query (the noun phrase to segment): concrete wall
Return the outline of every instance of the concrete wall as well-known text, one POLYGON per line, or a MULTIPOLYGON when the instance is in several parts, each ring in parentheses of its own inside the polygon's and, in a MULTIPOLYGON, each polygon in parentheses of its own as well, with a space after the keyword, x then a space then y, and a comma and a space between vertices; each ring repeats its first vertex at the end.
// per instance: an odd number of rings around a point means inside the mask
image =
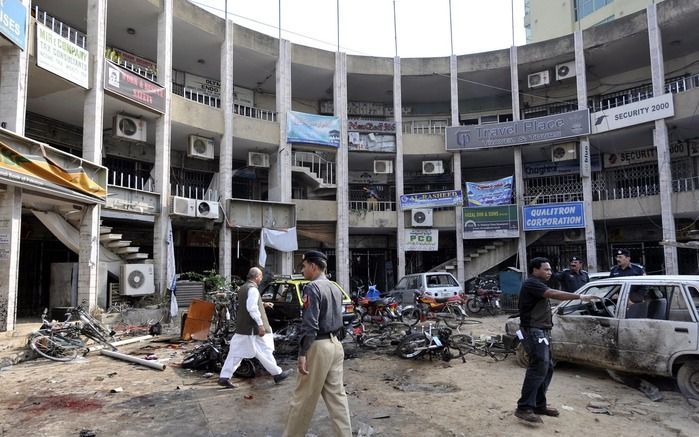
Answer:
POLYGON ((171 101, 171 117, 172 123, 177 123, 192 126, 212 132, 223 134, 224 128, 223 111, 206 105, 198 104, 181 96, 173 94, 171 101))
POLYGON ((240 116, 234 116, 233 131, 234 138, 240 138, 265 143, 272 145, 277 146, 279 142, 279 124, 275 122, 272 122, 240 116))
POLYGON ((334 201, 314 200, 302 199, 294 199, 294 203, 296 204, 296 217, 297 221, 328 222, 333 222, 337 221, 337 203, 334 201))
POLYGON ((391 211, 377 211, 355 210, 350 210, 349 219, 349 226, 360 232, 362 228, 375 230, 378 228, 383 228, 395 230, 397 226, 397 212, 391 211))
POLYGON ((404 134, 403 139, 404 155, 423 155, 446 154, 445 150, 444 135, 412 134, 404 134))

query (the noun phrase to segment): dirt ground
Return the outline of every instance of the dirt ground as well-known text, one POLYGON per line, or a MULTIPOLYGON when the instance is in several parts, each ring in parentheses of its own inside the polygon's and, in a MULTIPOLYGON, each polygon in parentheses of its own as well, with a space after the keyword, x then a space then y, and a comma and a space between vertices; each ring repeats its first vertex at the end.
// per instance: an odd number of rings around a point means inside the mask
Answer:
MULTIPOLYGON (((524 373, 512 357, 502 362, 470 355, 465 363, 454 361, 404 360, 388 353, 362 352, 356 358, 345 360, 345 378, 355 436, 533 436, 558 434, 564 436, 616 435, 621 436, 696 436, 699 428, 699 410, 684 399, 670 381, 660 381, 664 401, 652 402, 641 393, 611 380, 605 372, 571 365, 557 367, 549 392, 549 402, 562 412, 559 418, 544 418, 544 425, 528 426, 512 416, 524 373)), ((282 433, 288 402, 295 384, 295 376, 277 386, 267 374, 250 380, 237 380, 238 388, 231 390, 219 388, 215 376, 205 379, 204 372, 185 370, 175 366, 193 345, 156 342, 147 345, 122 346, 121 351, 142 357, 152 353, 169 366, 162 372, 95 355, 69 363, 55 363, 41 358, 0 370, 0 436, 278 436, 282 433)), ((461 330, 478 335, 503 333, 505 316, 483 318, 483 324, 468 326, 461 330)), ((323 437, 332 435, 326 410, 321 400, 308 434, 323 437)), ((282 367, 295 367, 295 361, 286 361, 282 367)))

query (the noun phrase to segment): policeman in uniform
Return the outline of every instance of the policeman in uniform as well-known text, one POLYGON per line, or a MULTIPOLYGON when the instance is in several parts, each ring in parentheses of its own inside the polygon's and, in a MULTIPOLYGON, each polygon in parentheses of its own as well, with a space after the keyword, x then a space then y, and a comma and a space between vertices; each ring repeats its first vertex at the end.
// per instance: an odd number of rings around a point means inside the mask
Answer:
POLYGON ((584 285, 589 282, 589 277, 588 272, 582 269, 583 262, 581 258, 577 256, 572 256, 570 260, 569 268, 562 271, 555 275, 560 284, 560 289, 567 292, 574 292, 584 285))
POLYGON ((302 272, 305 278, 311 280, 304 288, 304 305, 298 361, 298 374, 297 385, 290 402, 290 409, 283 437, 304 437, 308 429, 321 393, 331 418, 334 434, 339 437, 352 437, 348 403, 343 382, 343 368, 344 352, 341 342, 335 335, 344 329, 342 318, 342 309, 343 293, 337 286, 326 278, 327 256, 321 252, 312 250, 303 254, 303 267, 302 272))
POLYGON ((612 268, 610 272, 610 277, 633 276, 641 276, 646 275, 644 267, 638 264, 632 263, 630 261, 630 252, 626 249, 618 249, 614 252, 616 259, 617 265, 612 268))

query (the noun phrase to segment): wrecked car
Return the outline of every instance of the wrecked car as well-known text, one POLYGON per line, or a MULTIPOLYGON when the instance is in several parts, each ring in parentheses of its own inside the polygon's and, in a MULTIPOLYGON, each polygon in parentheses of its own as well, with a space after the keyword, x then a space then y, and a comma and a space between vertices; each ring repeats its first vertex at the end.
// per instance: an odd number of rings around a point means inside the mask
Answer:
MULTIPOLYGON (((579 300, 562 302, 553 308, 552 353, 555 360, 563 361, 629 373, 671 377, 675 379, 681 392, 688 398, 699 399, 699 276, 648 276, 601 279, 587 284, 578 290, 576 294, 597 296, 602 300, 583 304, 579 300)), ((519 328, 519 318, 511 318, 506 323, 507 334, 514 336, 519 328)), ((527 358, 523 348, 520 344, 517 349, 519 363, 526 366, 527 358)))

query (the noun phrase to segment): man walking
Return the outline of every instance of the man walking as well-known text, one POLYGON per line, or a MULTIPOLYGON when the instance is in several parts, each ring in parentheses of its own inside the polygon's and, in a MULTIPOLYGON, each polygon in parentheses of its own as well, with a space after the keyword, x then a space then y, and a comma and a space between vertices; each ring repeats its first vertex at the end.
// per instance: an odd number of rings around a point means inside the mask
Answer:
POLYGON ((274 345, 272 332, 264 308, 270 304, 262 302, 261 296, 257 288, 262 280, 262 272, 258 267, 254 267, 249 270, 246 283, 238 289, 238 299, 240 303, 237 313, 235 333, 231 340, 228 354, 219 376, 218 384, 228 388, 234 388, 231 378, 243 359, 255 357, 273 377, 275 383, 279 383, 289 376, 289 370, 283 371, 277 364, 273 355, 274 345))
POLYGON ((557 409, 548 407, 546 397, 547 389, 553 374, 553 366, 550 349, 550 333, 553 325, 551 309, 549 299, 566 300, 574 300, 579 299, 583 302, 589 302, 598 298, 588 295, 579 295, 549 288, 545 283, 552 275, 550 264, 547 258, 538 257, 531 260, 528 266, 528 277, 522 285, 519 296, 520 328, 518 335, 529 358, 529 362, 521 392, 521 397, 518 401, 515 416, 527 422, 534 423, 543 423, 541 415, 556 417, 560 414, 557 409))
POLYGON ((626 249, 618 249, 614 251, 616 259, 617 265, 613 267, 610 272, 610 277, 631 276, 642 276, 646 275, 644 267, 638 264, 632 263, 630 261, 630 252, 626 249))
POLYGON ((322 395, 331 418, 335 437, 352 437, 348 403, 343 382, 343 368, 344 352, 341 342, 336 338, 336 333, 344 329, 342 319, 342 307, 343 293, 337 286, 326 278, 327 257, 319 251, 307 251, 303 257, 303 276, 312 281, 304 287, 304 305, 299 354, 297 367, 299 372, 296 388, 291 401, 284 437, 304 437, 308 429, 319 398, 322 395))
POLYGON ((588 272, 582 269, 583 264, 581 258, 576 256, 570 257, 569 268, 562 271, 555 275, 559 282, 562 290, 568 292, 574 292, 584 285, 589 282, 589 277, 588 272))

